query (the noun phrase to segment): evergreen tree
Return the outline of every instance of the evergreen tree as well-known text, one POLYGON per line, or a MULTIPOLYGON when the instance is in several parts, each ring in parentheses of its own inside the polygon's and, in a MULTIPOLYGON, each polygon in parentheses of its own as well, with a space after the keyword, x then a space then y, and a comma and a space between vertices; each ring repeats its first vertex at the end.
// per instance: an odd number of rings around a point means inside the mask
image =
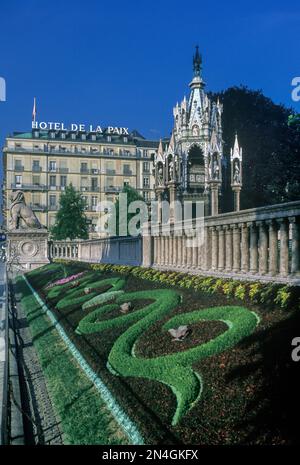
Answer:
POLYGON ((242 209, 280 203, 285 201, 298 200, 300 196, 300 133, 297 118, 289 117, 294 114, 293 110, 281 105, 274 104, 272 100, 264 96, 261 91, 250 90, 246 87, 233 87, 214 95, 215 100, 218 96, 223 104, 223 127, 224 153, 226 161, 226 166, 224 174, 225 188, 223 192, 223 211, 232 211, 233 195, 230 185, 230 149, 233 145, 236 131, 238 133, 239 143, 243 150, 243 186, 241 194, 241 205, 242 209))
POLYGON ((75 190, 71 183, 61 195, 59 202, 59 209, 56 216, 56 220, 54 226, 50 229, 51 235, 54 240, 75 239, 88 239, 88 227, 86 215, 84 214, 86 203, 80 193, 75 190))
MULTIPOLYGON (((127 206, 129 207, 130 203, 134 202, 135 201, 140 201, 144 202, 144 201, 143 197, 139 194, 137 190, 132 187, 128 185, 125 185, 122 190, 122 194, 123 193, 127 194, 127 206)), ((117 198, 115 203, 116 221, 116 234, 119 235, 119 232, 120 228, 123 232, 124 230, 124 224, 123 224, 119 222, 120 218, 119 211, 120 213, 119 198, 117 198)), ((127 210, 127 217, 125 220, 128 227, 129 221, 136 215, 140 212, 138 211, 135 213, 128 213, 128 208, 127 210)), ((128 228, 127 229, 127 235, 128 233, 128 228)))

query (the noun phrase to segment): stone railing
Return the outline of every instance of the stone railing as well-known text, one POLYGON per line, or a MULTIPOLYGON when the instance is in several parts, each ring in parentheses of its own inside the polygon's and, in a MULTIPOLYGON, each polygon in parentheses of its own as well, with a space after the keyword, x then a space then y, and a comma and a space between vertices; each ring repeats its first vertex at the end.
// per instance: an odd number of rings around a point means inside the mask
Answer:
POLYGON ((179 223, 162 225, 158 228, 153 228, 150 235, 148 224, 143 236, 143 265, 166 269, 177 269, 203 274, 250 278, 278 281, 291 281, 300 285, 299 241, 300 231, 300 201, 223 214, 205 218, 201 228, 201 235, 192 222, 179 223))
POLYGON ((83 261, 93 263, 110 263, 117 264, 140 265, 142 264, 142 241, 141 237, 115 237, 111 238, 107 238, 79 241, 54 241, 49 243, 49 252, 50 258, 55 259, 61 258, 64 259, 83 261))

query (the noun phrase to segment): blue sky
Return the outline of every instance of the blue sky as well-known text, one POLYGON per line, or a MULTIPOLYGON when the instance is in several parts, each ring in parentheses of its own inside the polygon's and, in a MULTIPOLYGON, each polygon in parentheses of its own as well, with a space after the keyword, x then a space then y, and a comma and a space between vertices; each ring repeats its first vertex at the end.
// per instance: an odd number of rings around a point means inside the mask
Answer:
POLYGON ((1 3, 0 51, 0 74, 7 82, 7 101, 0 103, 0 143, 3 147, 5 135, 15 130, 30 130, 33 96, 37 97, 38 121, 50 121, 79 122, 106 125, 110 124, 135 128, 150 139, 168 135, 172 126, 172 106, 187 93, 192 74, 192 57, 197 43, 203 56, 203 74, 208 90, 217 91, 233 85, 245 84, 251 88, 260 89, 277 103, 281 102, 300 111, 300 104, 291 101, 291 79, 300 75, 299 43, 300 27, 300 4, 295 1, 221 1, 209 2, 200 0, 185 2, 155 0, 149 1, 60 1, 42 2, 35 0, 19 1, 12 0, 1 3))

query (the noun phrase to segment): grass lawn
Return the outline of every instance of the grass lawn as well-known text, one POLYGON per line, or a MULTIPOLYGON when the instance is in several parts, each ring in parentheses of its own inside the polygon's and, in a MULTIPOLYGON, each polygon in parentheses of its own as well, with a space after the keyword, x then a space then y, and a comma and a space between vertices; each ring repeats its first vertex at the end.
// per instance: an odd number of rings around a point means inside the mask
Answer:
POLYGON ((128 439, 107 409, 99 394, 92 384, 79 367, 52 324, 42 311, 40 306, 23 279, 19 277, 16 284, 17 297, 21 297, 21 303, 25 311, 32 335, 34 344, 40 359, 52 400, 59 418, 64 435, 64 443, 69 444, 128 444, 128 439))
MULTIPOLYGON (((296 418, 295 402, 297 402, 296 365, 291 359, 291 341, 299 324, 299 312, 295 308, 283 309, 278 305, 258 305, 216 293, 212 294, 144 280, 130 274, 94 271, 81 264, 64 265, 53 264, 27 274, 29 281, 58 319, 70 338, 93 369, 100 374, 106 385, 142 433, 147 444, 277 444, 298 442, 298 431, 293 429, 293 422, 296 418), (184 341, 173 341, 167 329, 187 324, 191 331, 184 341), (47 288, 47 284, 61 278, 85 270, 86 273, 73 281, 47 288), (120 305, 129 300, 134 307, 126 314, 120 313, 120 305)), ((18 284, 31 326, 49 385, 65 431, 72 443, 108 443, 123 442, 120 431, 108 413, 98 419, 97 410, 105 409, 98 395, 86 380, 74 384, 79 369, 67 349, 62 350, 62 342, 40 310, 32 306, 34 301, 25 284, 18 280, 18 284), (85 410, 87 418, 83 429, 78 424, 85 416, 79 414, 75 406, 64 421, 64 415, 76 402, 85 410), (103 433, 100 439, 93 431, 97 423, 103 433), (50 342, 45 340, 50 336, 56 339, 50 342), (82 383, 90 388, 78 388, 82 383)))

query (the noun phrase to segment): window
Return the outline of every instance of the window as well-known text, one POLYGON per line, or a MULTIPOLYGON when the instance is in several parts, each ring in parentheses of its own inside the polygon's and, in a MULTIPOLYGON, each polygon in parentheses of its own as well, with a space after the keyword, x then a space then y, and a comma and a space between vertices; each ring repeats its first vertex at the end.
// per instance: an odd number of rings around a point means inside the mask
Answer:
POLYGON ((107 137, 107 141, 111 142, 111 136, 109 134, 107 137))
POLYGON ((123 167, 123 174, 127 174, 128 175, 132 174, 131 167, 131 165, 129 164, 124 164, 123 167))
POLYGON ((67 176, 63 175, 61 176, 60 177, 60 184, 61 188, 65 188, 67 184, 67 176))
POLYGON ((51 132, 50 135, 50 136, 53 140, 55 137, 55 132, 51 132))
POLYGON ((49 171, 56 171, 56 161, 53 161, 53 160, 49 162, 49 171))
POLYGON ((22 164, 22 160, 15 160, 15 170, 18 171, 23 171, 24 168, 22 164))
POLYGON ((88 163, 86 162, 81 162, 81 170, 80 168, 81 173, 87 173, 88 171, 88 163))
POLYGON ((20 187, 22 184, 22 175, 15 175, 15 181, 16 187, 20 187))
POLYGON ((36 171, 40 171, 40 161, 38 160, 33 160, 32 170, 38 172, 36 171))
POLYGON ((98 200, 97 196, 92 196, 91 201, 92 210, 95 211, 96 211, 98 200))
POLYGON ((149 191, 143 191, 143 197, 146 202, 150 200, 150 195, 149 191))
POLYGON ((93 133, 91 137, 92 141, 96 141, 96 135, 94 134, 93 133))
POLYGON ((49 198, 49 202, 50 208, 52 208, 56 207, 56 195, 50 195, 49 198))
POLYGON ((123 186, 129 186, 130 185, 130 181, 127 179, 126 178, 123 182, 123 186))
POLYGON ((106 186, 109 187, 114 187, 114 178, 112 177, 106 177, 106 186))
POLYGON ((87 191, 88 189, 88 178, 86 177, 82 177, 81 180, 81 190, 83 191, 87 191))
POLYGON ((126 143, 128 142, 128 139, 125 135, 123 139, 125 144, 126 143))
POLYGON ((49 180, 50 184, 50 188, 55 188, 56 186, 56 176, 54 175, 50 175, 49 180))
POLYGON ((74 140, 76 139, 76 134, 74 133, 71 134, 71 139, 74 140))
POLYGON ((148 177, 144 177, 143 180, 143 187, 148 188, 150 187, 150 181, 148 177))
POLYGON ((33 193, 32 196, 32 204, 35 206, 39 206, 41 202, 40 201, 40 194, 38 193, 33 193))
POLYGON ((88 210, 88 197, 86 196, 82 196, 82 198, 85 204, 85 210, 88 210))
POLYGON ((146 162, 143 162, 143 171, 148 173, 149 171, 150 173, 150 164, 147 160, 146 162))
POLYGON ((32 181, 33 185, 37 185, 36 186, 40 185, 40 176, 38 175, 33 175, 32 177, 32 181))
POLYGON ((91 186, 93 191, 97 190, 98 186, 98 179, 94 177, 92 177, 91 180, 91 186))
POLYGON ((82 140, 86 140, 86 134, 82 134, 81 136, 82 140))
POLYGON ((66 138, 66 135, 63 131, 61 134, 61 138, 64 139, 66 138))

